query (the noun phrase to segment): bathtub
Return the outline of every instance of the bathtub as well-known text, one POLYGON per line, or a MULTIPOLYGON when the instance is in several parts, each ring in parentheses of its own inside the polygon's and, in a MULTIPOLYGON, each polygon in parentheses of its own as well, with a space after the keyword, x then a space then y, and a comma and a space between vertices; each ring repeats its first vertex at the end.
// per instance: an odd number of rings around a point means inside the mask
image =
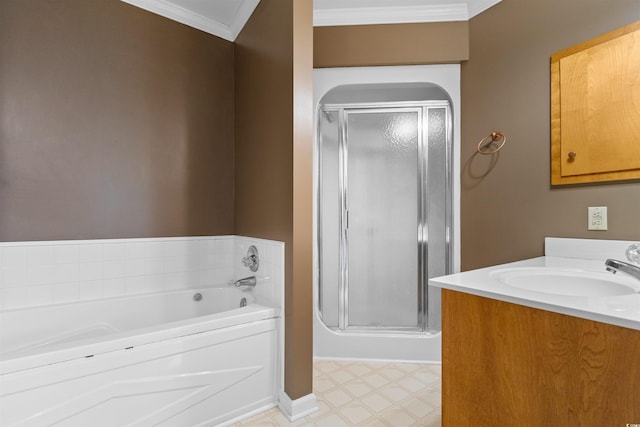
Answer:
POLYGON ((277 404, 280 374, 278 363, 278 309, 257 305, 251 292, 243 292, 235 288, 207 288, 78 302, 0 311, 0 426, 13 426, 200 426, 224 425, 277 404))

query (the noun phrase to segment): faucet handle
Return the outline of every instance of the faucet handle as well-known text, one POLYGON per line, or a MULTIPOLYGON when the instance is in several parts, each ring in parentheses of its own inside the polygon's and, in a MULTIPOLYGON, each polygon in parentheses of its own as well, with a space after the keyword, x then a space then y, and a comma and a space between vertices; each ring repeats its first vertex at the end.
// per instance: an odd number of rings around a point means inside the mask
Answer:
POLYGON ((259 257, 257 247, 253 245, 248 248, 247 256, 242 258, 242 262, 244 266, 249 268, 252 272, 256 272, 259 267, 259 257))
POLYGON ((634 243, 628 247, 625 253, 627 258, 630 262, 635 264, 640 265, 640 243, 634 243))

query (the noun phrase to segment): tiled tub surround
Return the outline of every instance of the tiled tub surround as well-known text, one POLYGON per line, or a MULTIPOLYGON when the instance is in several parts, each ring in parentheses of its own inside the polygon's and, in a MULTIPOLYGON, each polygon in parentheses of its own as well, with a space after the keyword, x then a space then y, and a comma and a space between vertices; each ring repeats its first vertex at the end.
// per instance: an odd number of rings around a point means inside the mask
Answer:
POLYGON ((38 277, 31 269, 48 272, 60 264, 78 272, 77 288, 85 286, 97 290, 92 295, 74 293, 75 300, 51 304, 56 283, 35 281, 2 289, 24 289, 24 297, 0 312, 0 331, 3 344, 0 354, 0 425, 11 425, 214 425, 236 421, 276 405, 282 385, 282 315, 284 264, 284 247, 282 243, 234 236, 216 237, 22 243, 3 244, 2 249, 5 271, 38 277), (250 244, 258 246, 261 266, 255 274, 240 262, 250 244), (228 281, 256 274, 256 288, 244 290, 229 286, 228 281), (32 299, 34 287, 49 287, 48 297, 32 299), (172 282, 174 275, 184 278, 183 283, 172 282), (107 268, 116 264, 120 266, 112 274, 107 268), (109 287, 114 279, 123 286, 109 287), (138 282, 149 286, 126 286, 138 282), (92 269, 95 275, 82 275, 92 269))
POLYGON ((260 285, 256 287, 256 292, 274 304, 278 300, 273 283, 283 283, 283 269, 284 257, 283 244, 273 241, 237 236, 193 237, 52 241, 22 242, 0 242, 0 309, 6 309, 77 301, 136 294, 208 287, 228 286, 229 281, 252 275, 251 271, 242 265, 241 260, 250 244, 257 245, 260 256, 260 268, 256 274, 260 285))

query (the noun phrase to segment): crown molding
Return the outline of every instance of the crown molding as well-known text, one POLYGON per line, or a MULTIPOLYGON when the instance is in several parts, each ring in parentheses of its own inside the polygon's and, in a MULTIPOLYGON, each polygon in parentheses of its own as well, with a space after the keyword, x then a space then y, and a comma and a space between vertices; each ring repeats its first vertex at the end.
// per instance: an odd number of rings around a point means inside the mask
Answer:
MULTIPOLYGON (((322 9, 314 9, 313 26, 369 25, 384 24, 419 23, 461 21, 466 21, 503 0, 451 0, 456 3, 409 6, 361 7, 322 9)), ((171 0, 120 0, 122 1, 170 19, 198 29, 229 41, 234 41, 261 0, 243 0, 233 21, 228 26, 213 18, 199 14, 178 5, 171 0)))
POLYGON ((234 39, 230 41, 235 41, 236 38, 242 30, 254 11, 257 7, 261 0, 244 0, 241 5, 237 13, 233 22, 229 25, 229 29, 234 39))
POLYGON ((455 3, 412 6, 361 7, 351 8, 314 9, 314 26, 366 25, 375 24, 416 23, 459 21, 466 21, 502 1, 503 0, 460 0, 455 3))
POLYGON ((464 21, 468 20, 469 16, 467 3, 455 3, 451 4, 427 5, 414 6, 380 7, 339 8, 331 9, 314 9, 314 26, 366 25, 373 24, 416 23, 431 22, 464 21))
POLYGON ((468 20, 495 5, 501 2, 503 0, 469 0, 469 13, 468 20))
POLYGON ((170 19, 195 28, 224 39, 233 42, 238 35, 257 6, 260 0, 244 0, 241 5, 233 21, 230 25, 226 25, 209 17, 204 16, 191 11, 166 0, 120 0, 122 1, 170 19))

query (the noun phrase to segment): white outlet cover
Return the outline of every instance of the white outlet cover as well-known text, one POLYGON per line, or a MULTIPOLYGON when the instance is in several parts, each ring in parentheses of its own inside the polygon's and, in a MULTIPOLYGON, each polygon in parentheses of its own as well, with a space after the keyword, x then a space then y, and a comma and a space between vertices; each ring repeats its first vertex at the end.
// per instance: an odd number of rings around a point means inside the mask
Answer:
POLYGON ((602 207, 588 207, 588 230, 608 230, 607 211, 607 207, 606 206, 602 207))

